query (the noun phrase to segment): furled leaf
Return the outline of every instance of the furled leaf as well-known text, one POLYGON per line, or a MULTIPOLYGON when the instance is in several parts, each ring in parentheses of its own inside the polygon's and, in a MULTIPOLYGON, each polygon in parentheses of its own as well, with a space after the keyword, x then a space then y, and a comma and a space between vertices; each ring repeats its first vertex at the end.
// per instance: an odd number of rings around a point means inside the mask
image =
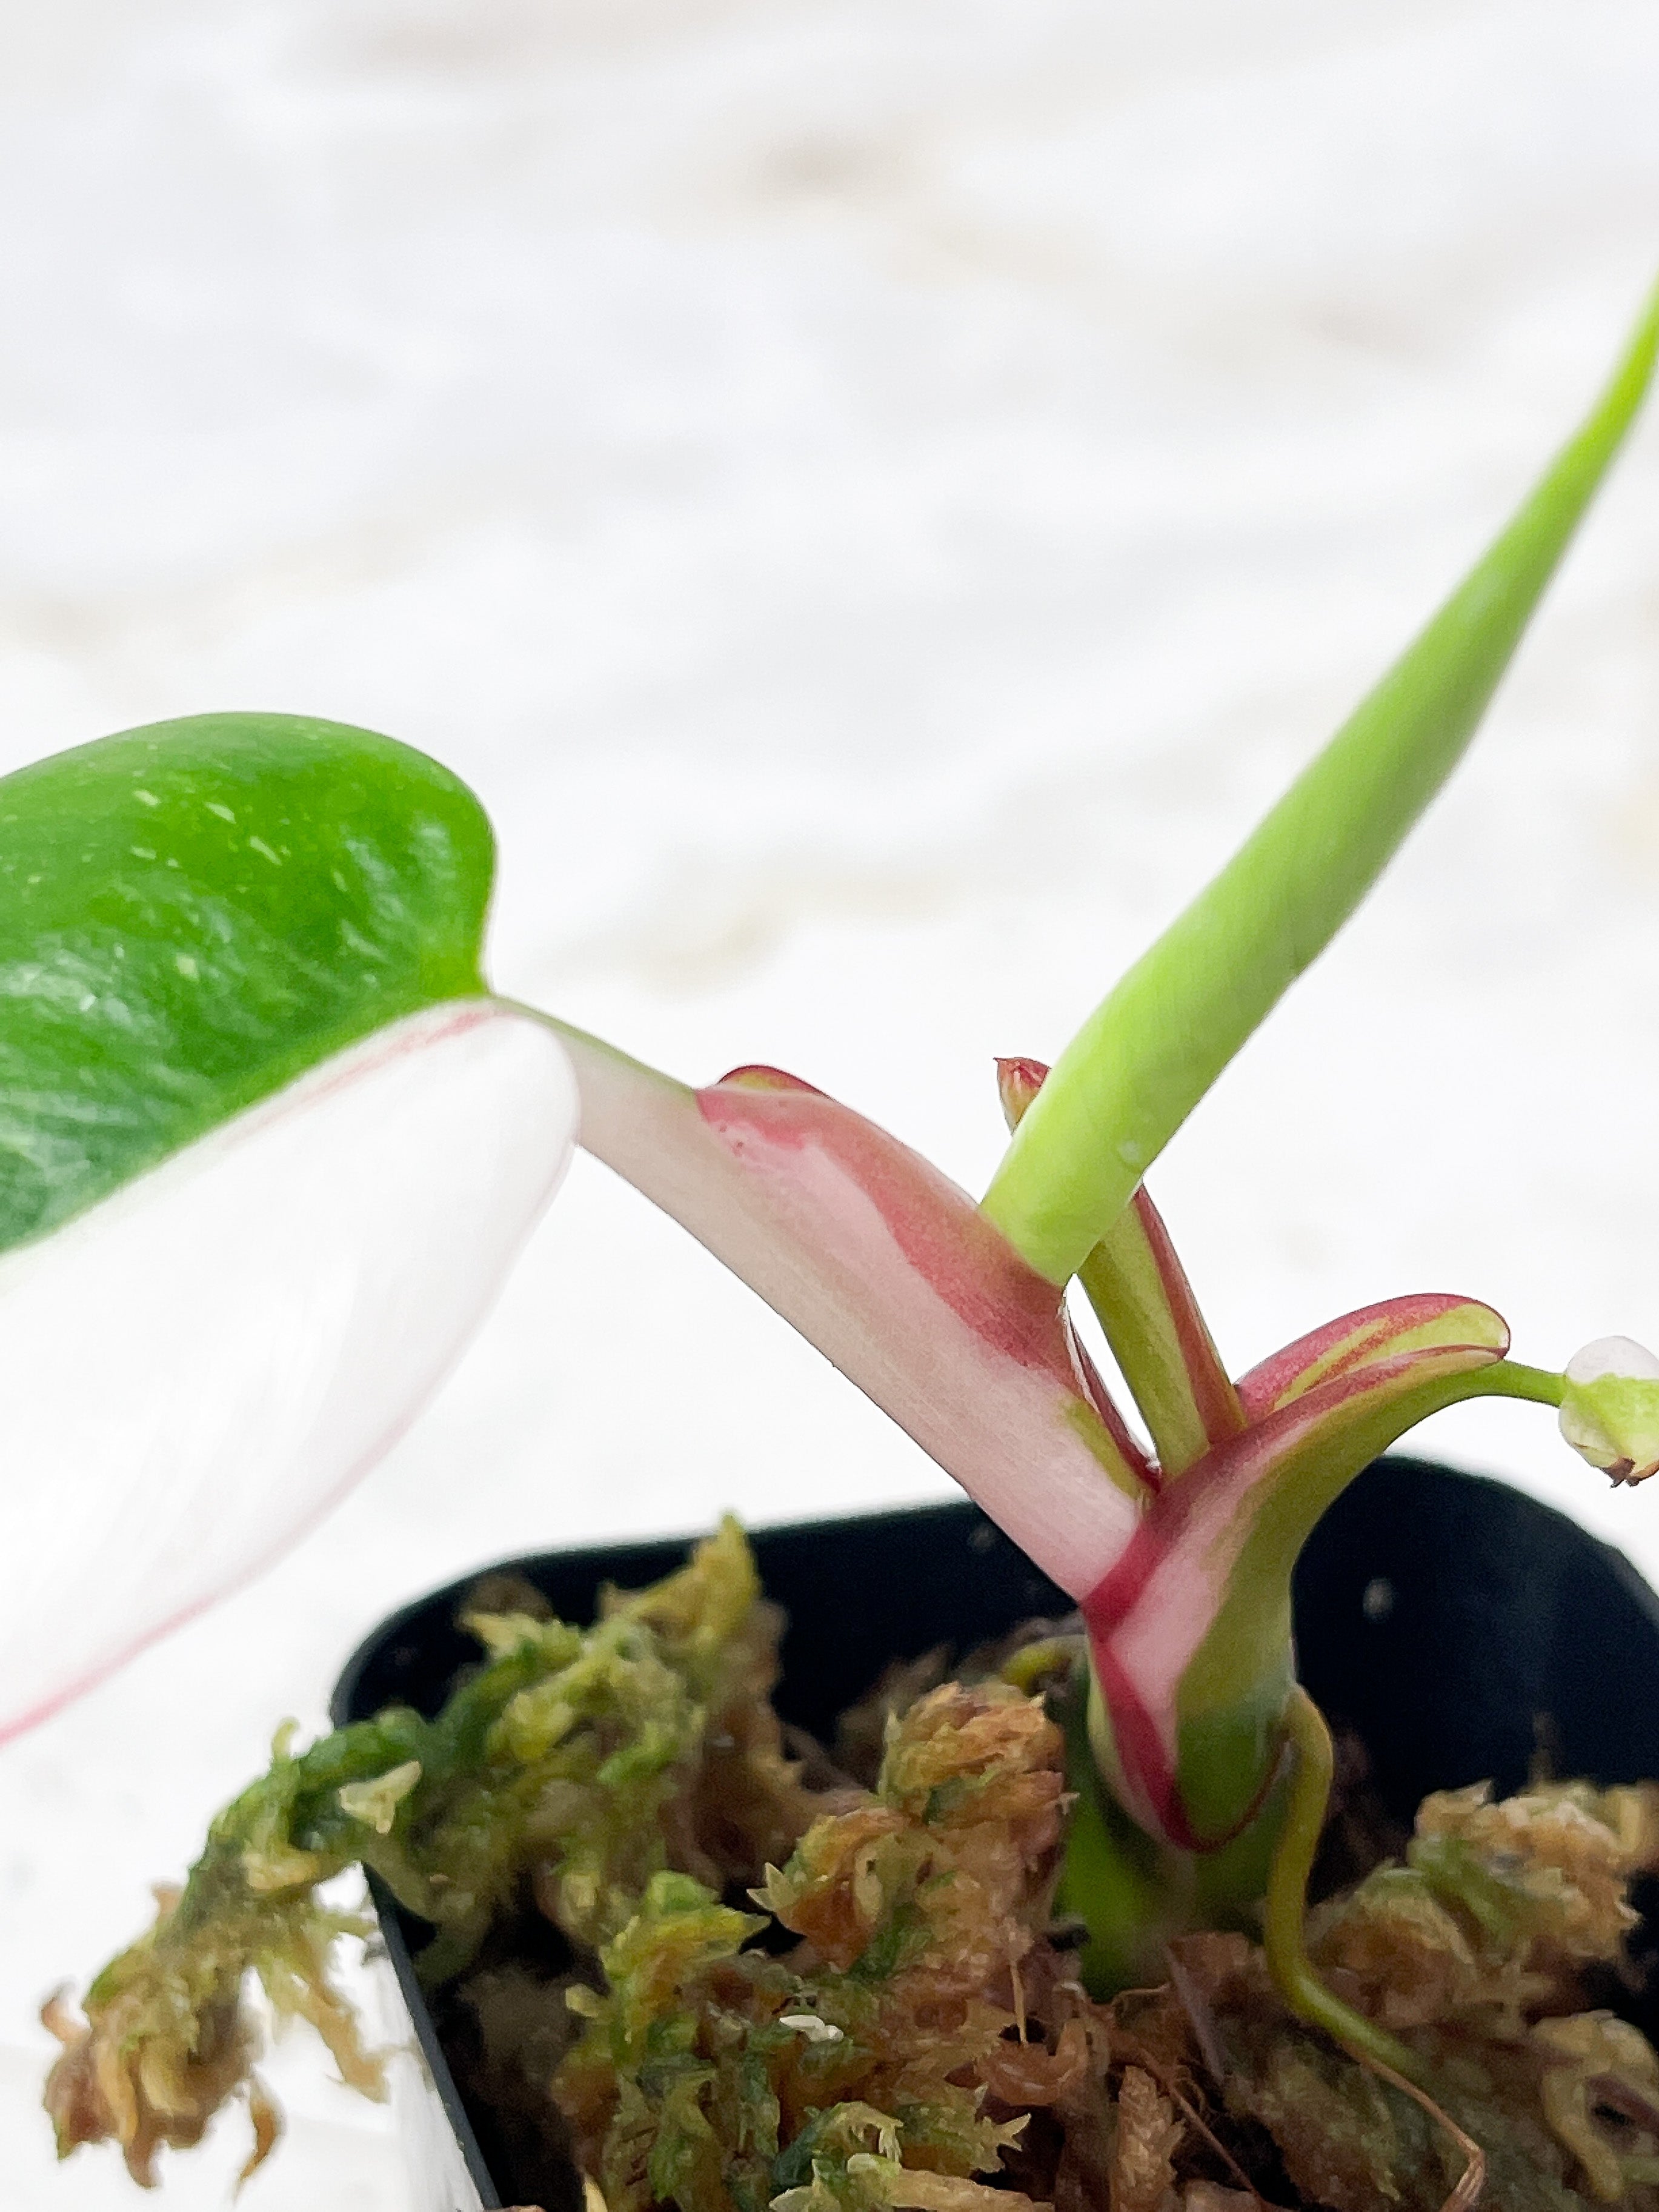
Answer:
POLYGON ((1066 1048, 1016 1133, 984 1201, 986 1210, 1039 1273, 1065 1283, 1121 1212, 1152 1161, 1273 1006, 1348 918, 1462 755, 1536 605, 1645 395, 1659 346, 1659 291, 1656 291, 1604 392, 1502 533, 1406 652, 1218 874, 1119 982, 1066 1048))

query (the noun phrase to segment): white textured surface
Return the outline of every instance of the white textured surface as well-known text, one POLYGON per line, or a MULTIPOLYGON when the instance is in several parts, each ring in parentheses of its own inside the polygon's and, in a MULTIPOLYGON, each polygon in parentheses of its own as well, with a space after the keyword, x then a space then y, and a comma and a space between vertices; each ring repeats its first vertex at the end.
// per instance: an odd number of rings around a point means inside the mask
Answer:
MULTIPOLYGON (((162 714, 272 705, 364 720, 429 746, 477 784, 501 825, 498 979, 687 1075, 758 1057, 790 1066, 878 1115, 975 1183, 998 1148, 992 1052, 1048 1053, 1340 713, 1480 540, 1588 394, 1659 252, 1659 21, 1649 0, 71 0, 12 5, 0 23, 0 235, 8 304, 0 383, 0 692, 9 762, 162 714)), ((1410 1287, 1476 1291, 1511 1316, 1522 1355, 1553 1362, 1613 1328, 1659 1341, 1659 433, 1648 425, 1470 763, 1378 901, 1192 1123, 1156 1181, 1228 1354, 1241 1363, 1340 1307, 1410 1287)), ((762 1517, 935 1489, 927 1466, 684 1242, 591 1168, 575 1174, 476 1352, 396 1458, 263 1584, 0 1758, 0 2148, 9 2212, 95 2212, 135 2200, 106 2159, 54 2172, 34 2097, 38 1995, 122 1941, 288 1711, 313 1717, 356 1636, 397 1599, 491 1554, 605 1531, 700 1523, 726 1503, 762 1517)), ((295 2046, 272 2069, 295 2114, 293 2141, 244 2198, 250 2212, 395 2212, 402 2200, 390 2138, 295 2046)), ((1659 1566, 1659 1493, 1608 1499, 1528 1408, 1448 1417, 1428 1443, 1574 1498, 1659 1566)), ((171 2169, 165 2204, 221 2204, 237 2144, 171 2169)))

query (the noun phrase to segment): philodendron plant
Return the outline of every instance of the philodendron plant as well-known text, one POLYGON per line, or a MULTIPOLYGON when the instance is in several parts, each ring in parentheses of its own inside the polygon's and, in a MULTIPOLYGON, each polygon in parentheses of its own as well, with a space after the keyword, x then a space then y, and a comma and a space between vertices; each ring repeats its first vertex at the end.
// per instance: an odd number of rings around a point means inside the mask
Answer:
POLYGON ((1363 1466, 1429 1413, 1474 1395, 1520 1396, 1557 1408, 1566 1440, 1619 1482, 1659 1465, 1659 1364, 1622 1340, 1591 1347, 1559 1372, 1516 1362, 1500 1316, 1468 1297, 1410 1294, 1327 1322, 1235 1382, 1224 1368, 1144 1181, 1159 1153, 1245 1040, 1349 915, 1457 761, 1654 374, 1657 295, 1601 397, 1487 554, 1218 875, 1113 989, 1051 1068, 1011 1058, 1000 1069, 1012 1143, 979 1204, 899 1140, 796 1078, 751 1066, 694 1090, 544 1014, 490 996, 480 965, 492 841, 477 803, 430 760, 360 730, 277 716, 216 715, 125 733, 25 769, 0 786, 5 858, 0 891, 0 1221, 4 1374, 16 1474, 3 1495, 10 1578, 1 1684, 14 1727, 36 1717, 243 1574, 306 1523, 409 1418, 468 1331, 579 1141, 679 1221, 817 1346, 945 1468, 1081 1607, 1091 1660, 1073 1741, 1065 1904, 1088 1926, 1087 1973, 1102 1986, 1132 1974, 1164 1937, 1267 1900, 1267 1955, 1287 2003, 1379 2063, 1411 2075, 1413 2057, 1319 1985, 1302 1951, 1302 1897, 1329 1776, 1329 1739, 1295 1679, 1289 1592, 1297 1555, 1322 1512, 1363 1466), (1073 1281, 1097 1313, 1146 1435, 1120 1413, 1067 1316, 1073 1281))

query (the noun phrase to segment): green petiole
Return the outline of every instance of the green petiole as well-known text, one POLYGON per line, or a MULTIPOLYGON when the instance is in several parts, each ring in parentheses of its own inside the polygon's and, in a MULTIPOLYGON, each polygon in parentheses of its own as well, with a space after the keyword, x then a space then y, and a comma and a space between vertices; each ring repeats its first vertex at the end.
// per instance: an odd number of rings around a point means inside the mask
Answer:
POLYGON ((1286 2006, 1296 2016, 1325 2032, 1352 2057, 1424 2085, 1424 2068, 1416 2053, 1335 1997, 1316 1975, 1307 1954, 1304 1931, 1308 1882, 1324 1824, 1334 1766, 1329 1730, 1312 1698, 1297 1685, 1285 1708, 1285 1727, 1292 1763, 1291 1784, 1270 1869, 1264 1905, 1263 1945, 1269 1972, 1286 2006))

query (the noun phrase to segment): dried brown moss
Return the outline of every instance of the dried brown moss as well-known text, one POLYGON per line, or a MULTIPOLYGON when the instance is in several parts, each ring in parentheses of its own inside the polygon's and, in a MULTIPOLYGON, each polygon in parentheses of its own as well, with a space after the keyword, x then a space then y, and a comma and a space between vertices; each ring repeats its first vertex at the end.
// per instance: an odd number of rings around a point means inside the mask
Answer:
MULTIPOLYGON (((783 1962, 752 1947, 757 1924, 734 1914, 710 1952, 670 1957, 714 1900, 685 1900, 686 1923, 638 1931, 654 1965, 647 2032, 621 2045, 596 2027, 555 2080, 613 2210, 830 2212, 921 2201, 906 2169, 945 2172, 963 2185, 1072 2212, 1223 2212, 1229 2201, 1437 2212, 1464 2173, 1462 2129, 1484 2147, 1488 2204, 1545 2212, 1613 2201, 1659 2212, 1659 2063, 1634 2028, 1587 2003, 1583 1971, 1616 1963, 1633 1918, 1627 1890, 1659 1843, 1659 1792, 1555 1786, 1496 1804, 1478 1788, 1427 1800, 1401 1863, 1384 1865, 1316 1915, 1311 1935, 1320 1967, 1348 2001, 1399 2033, 1429 2060, 1444 2115, 1438 2118, 1285 2014, 1258 1949, 1242 1936, 1196 1936, 1179 1945, 1169 1986, 1103 2006, 1091 2002, 1042 1928, 1053 1861, 1048 1825, 1060 1785, 1058 1746, 1034 1732, 1035 1701, 947 1684, 890 1721, 879 1786, 863 1802, 817 1823, 756 1896, 803 1944, 783 1962), (975 1730, 1018 1738, 1024 1712, 1026 1757, 975 1765, 967 1790, 958 1764, 975 1730), (873 2028, 868 1999, 879 1989, 890 2011, 873 2028), (806 2043, 790 2050, 776 2036, 785 2020, 806 2043), (681 2070, 659 2071, 671 2043, 681 2070)), ((606 1958, 614 1992, 639 1971, 633 1956, 606 1958)), ((617 1997, 581 2001, 611 2021, 617 1997)))
MULTIPOLYGON (((1632 1923, 1630 1881, 1659 1858, 1659 1790, 1550 1786, 1498 1803, 1479 1788, 1429 1798, 1404 1849, 1316 1910, 1311 1954, 1337 1993, 1416 2051, 1435 2085, 1438 2117, 1285 2015, 1247 1937, 1200 1934, 1174 1946, 1167 1984, 1103 2004, 1090 2001, 1048 1912, 1066 1808, 1060 1734, 1039 1700, 995 1680, 941 1684, 936 1654, 855 1713, 841 1750, 873 1784, 862 1789, 819 1756, 807 1773, 790 1757, 770 1702, 779 1630, 739 1532, 729 1526, 652 1591, 611 1597, 584 1632, 521 1609, 477 1620, 489 1658, 434 1722, 395 1711, 295 1754, 280 1741, 270 1771, 221 1815, 184 1893, 163 1895, 155 1926, 93 1984, 82 2025, 55 2002, 48 2016, 66 2045, 47 2095, 63 2148, 111 2138, 146 2183, 161 2148, 193 2143, 228 2097, 249 2098, 258 2160, 277 2125, 252 2074, 258 2041, 241 2001, 250 1982, 324 2033, 346 2077, 373 2093, 379 2072, 328 1978, 331 1947, 353 1923, 317 1905, 315 1884, 358 1860, 436 1929, 424 1962, 470 2093, 492 2106, 518 2193, 564 2201, 552 2180, 572 2144, 613 2212, 1218 2212, 1266 2203, 1353 2212, 1437 2212, 1464 2172, 1459 2129, 1485 2150, 1487 2203, 1504 2212, 1574 2212, 1607 2203, 1659 2212, 1659 2057, 1605 2002, 1632 1923)), ((1348 1807, 1334 1826, 1329 1858, 1363 1869, 1386 1832, 1348 1807)))
MULTIPOLYGON (((1659 2205, 1659 2062, 1636 2028, 1587 2002, 1583 1970, 1616 1963, 1633 1919, 1628 1883, 1651 1863, 1659 1838, 1659 1793, 1650 1788, 1598 1792, 1581 1784, 1535 1790, 1498 1803, 1479 1788, 1425 1800, 1403 1863, 1385 1865, 1313 1916, 1310 1949, 1320 1970, 1344 2000, 1389 2029, 1424 2057, 1442 2111, 1486 2150, 1488 2204, 1563 2211, 1587 2202, 1659 2205)), ((1347 2212, 1395 2206, 1435 2212, 1460 2178, 1464 2159, 1451 2132, 1411 2100, 1284 2015, 1256 1948, 1238 1935, 1191 1937, 1177 1946, 1182 1985, 1115 2014, 1170 2049, 1188 2030, 1185 2061, 1201 2076, 1217 2126, 1243 2122, 1264 2130, 1298 2200, 1347 2212), (1204 2044, 1218 2061, 1219 2079, 1200 2054, 1204 2044)))
POLYGON ((607 1993, 571 1992, 592 2024, 555 2079, 554 2094, 574 2123, 583 2162, 615 2212, 672 2202, 685 2212, 823 2212, 900 2204, 967 2212, 992 2194, 975 2176, 994 2172, 1025 2123, 988 2112, 984 2069, 1017 2029, 1017 1975, 1039 1937, 1062 1826, 1061 1740, 1039 1704, 996 1685, 933 1691, 891 1728, 877 1790, 867 1801, 816 1821, 782 1868, 769 1868, 754 1899, 801 1942, 786 1960, 744 1945, 766 1924, 678 1876, 659 1876, 635 1922, 601 1954, 607 1993))

